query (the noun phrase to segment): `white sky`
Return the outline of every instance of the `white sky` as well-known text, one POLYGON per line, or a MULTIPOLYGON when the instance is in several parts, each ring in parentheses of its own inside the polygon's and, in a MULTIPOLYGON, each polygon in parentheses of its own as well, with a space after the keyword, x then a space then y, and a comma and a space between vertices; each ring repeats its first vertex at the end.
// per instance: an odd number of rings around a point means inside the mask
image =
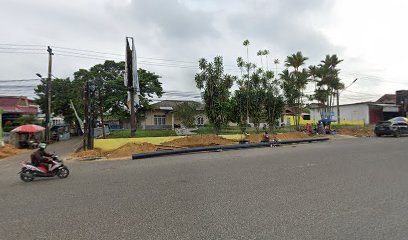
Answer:
MULTIPOLYGON (((336 54, 345 61, 339 66, 342 70, 342 78, 346 86, 356 78, 360 79, 342 94, 341 102, 346 103, 370 100, 375 100, 383 94, 402 89, 408 89, 405 71, 408 36, 405 27, 407 21, 408 1, 400 0, 379 1, 357 0, 244 0, 240 1, 224 0, 157 0, 141 1, 119 0, 79 0, 63 1, 41 0, 3 0, 0 10, 0 28, 2 32, 0 39, 0 89, 0 95, 26 95, 33 96, 32 91, 35 80, 26 82, 12 81, 7 83, 3 80, 34 79, 37 72, 46 75, 47 69, 46 45, 54 46, 53 75, 57 77, 72 77, 73 72, 81 68, 87 68, 104 61, 90 58, 106 58, 108 55, 102 54, 65 49, 60 47, 119 54, 124 52, 124 36, 134 36, 137 45, 140 67, 153 71, 162 76, 164 91, 186 92, 166 97, 173 98, 198 95, 198 91, 195 87, 194 76, 197 71, 197 61, 201 56, 210 59, 217 55, 223 56, 227 71, 234 74, 240 74, 235 67, 235 58, 245 55, 245 50, 242 46, 242 40, 250 39, 250 58, 260 64, 256 54, 259 49, 270 49, 269 66, 274 67, 271 60, 278 58, 282 64, 287 55, 300 51, 310 58, 306 65, 318 64, 326 54, 336 54), (18 46, 5 44, 33 44, 42 46, 18 46)), ((118 55, 109 55, 117 61, 123 58, 118 55)), ((279 70, 283 67, 280 63, 279 70)))

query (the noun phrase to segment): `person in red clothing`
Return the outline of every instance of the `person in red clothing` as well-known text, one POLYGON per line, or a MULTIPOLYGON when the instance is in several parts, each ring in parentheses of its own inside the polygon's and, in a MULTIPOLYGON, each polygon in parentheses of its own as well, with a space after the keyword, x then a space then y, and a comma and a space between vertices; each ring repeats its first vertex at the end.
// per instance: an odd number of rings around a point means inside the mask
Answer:
POLYGON ((47 170, 49 166, 49 164, 53 164, 52 158, 53 154, 47 153, 45 150, 47 146, 45 143, 40 143, 39 145, 39 149, 33 153, 31 155, 31 163, 35 166, 41 166, 46 167, 47 170))

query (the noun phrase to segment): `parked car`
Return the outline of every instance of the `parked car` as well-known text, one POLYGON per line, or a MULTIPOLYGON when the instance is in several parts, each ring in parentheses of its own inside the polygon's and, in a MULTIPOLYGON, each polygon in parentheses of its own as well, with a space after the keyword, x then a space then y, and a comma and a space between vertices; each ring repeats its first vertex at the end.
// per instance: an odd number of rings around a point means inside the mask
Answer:
POLYGON ((379 137, 379 136, 386 135, 392 135, 396 137, 398 137, 403 134, 408 134, 408 124, 405 122, 397 122, 385 121, 381 121, 376 124, 374 131, 375 135, 379 137))

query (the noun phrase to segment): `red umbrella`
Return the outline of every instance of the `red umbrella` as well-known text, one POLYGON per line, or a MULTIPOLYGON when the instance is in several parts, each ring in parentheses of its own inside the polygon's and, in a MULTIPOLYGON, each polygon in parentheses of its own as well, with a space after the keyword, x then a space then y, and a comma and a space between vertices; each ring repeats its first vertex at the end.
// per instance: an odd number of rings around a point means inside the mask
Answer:
POLYGON ((16 128, 11 131, 11 132, 26 133, 31 133, 40 132, 45 130, 46 129, 42 127, 37 125, 31 124, 26 124, 28 125, 23 125, 16 128))

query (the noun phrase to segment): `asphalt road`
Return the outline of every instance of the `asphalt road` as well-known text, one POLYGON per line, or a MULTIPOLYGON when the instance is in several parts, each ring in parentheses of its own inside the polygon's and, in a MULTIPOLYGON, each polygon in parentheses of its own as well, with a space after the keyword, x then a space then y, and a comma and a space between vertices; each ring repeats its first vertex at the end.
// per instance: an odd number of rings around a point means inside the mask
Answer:
POLYGON ((19 170, 18 164, 13 161, 0 161, 0 239, 406 239, 408 235, 408 137, 397 138, 372 138, 350 139, 319 143, 280 147, 197 154, 128 161, 68 162, 72 174, 66 179, 45 179, 27 183, 21 182, 16 174, 19 170))

